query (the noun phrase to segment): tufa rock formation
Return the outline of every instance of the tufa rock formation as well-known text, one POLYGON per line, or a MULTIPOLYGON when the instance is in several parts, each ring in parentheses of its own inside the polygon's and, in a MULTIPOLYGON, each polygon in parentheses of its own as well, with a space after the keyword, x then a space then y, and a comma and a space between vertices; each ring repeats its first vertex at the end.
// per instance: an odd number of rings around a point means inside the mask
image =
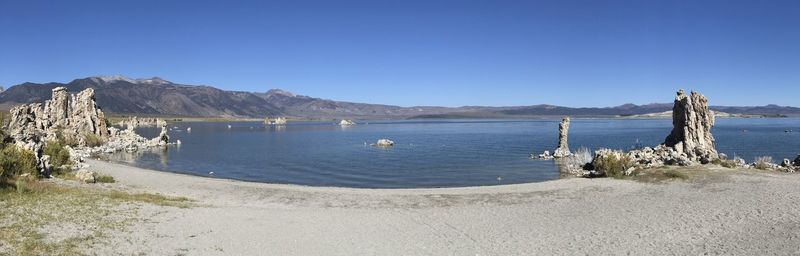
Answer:
POLYGON ((40 173, 48 175, 50 171, 49 156, 43 154, 44 143, 62 138, 75 144, 67 146, 72 159, 76 163, 74 167, 80 167, 83 158, 95 153, 110 153, 127 149, 133 149, 169 145, 169 138, 166 134, 166 123, 162 123, 162 131, 159 137, 152 139, 146 139, 129 129, 124 131, 111 127, 107 127, 104 113, 96 104, 94 90, 90 88, 73 95, 69 94, 63 86, 52 89, 52 98, 43 103, 34 103, 17 106, 11 109, 8 126, 9 136, 21 148, 34 152, 37 158, 40 173), (105 145, 89 147, 86 139, 90 136, 95 136, 101 140, 105 145))
POLYGON ((267 117, 264 122, 265 124, 272 125, 276 125, 281 126, 279 125, 284 125, 287 123, 287 119, 283 117, 278 117, 274 119, 269 119, 271 118, 267 117))
POLYGON ((87 136, 96 136, 103 140, 108 139, 109 131, 106 125, 104 113, 97 107, 93 89, 87 89, 75 95, 68 94, 65 87, 57 87, 52 90, 52 98, 44 103, 34 103, 17 106, 11 109, 9 122, 7 128, 11 137, 17 146, 35 153, 40 173, 49 174, 51 169, 48 156, 41 154, 45 142, 58 139, 60 135, 75 142, 78 146, 85 146, 87 136))
POLYGON ((686 166, 698 163, 705 164, 719 158, 711 131, 714 121, 713 112, 709 111, 706 97, 694 91, 689 96, 685 95, 684 90, 679 90, 675 99, 673 109, 673 128, 665 143, 652 148, 646 147, 628 152, 604 149, 596 151, 592 164, 593 169, 585 174, 589 176, 602 175, 606 166, 601 166, 609 161, 600 161, 606 159, 625 159, 625 175, 630 175, 629 169, 660 167, 664 165, 675 165, 686 166))
POLYGON ((559 126, 559 139, 558 146, 553 153, 553 157, 557 158, 561 158, 566 157, 571 155, 571 153, 568 144, 568 134, 570 122, 570 117, 564 117, 561 122, 559 126))
POLYGON ((109 134, 104 113, 97 107, 93 89, 87 89, 75 95, 69 95, 64 87, 57 87, 52 90, 52 100, 46 100, 44 104, 36 103, 22 105, 12 108, 8 128, 10 135, 18 145, 30 150, 38 151, 36 145, 43 141, 56 139, 58 133, 67 138, 74 139, 78 145, 85 145, 85 135, 95 135, 106 140, 109 134))
POLYGON ((389 147, 394 146, 395 142, 391 140, 387 139, 380 139, 374 144, 372 144, 372 146, 385 147, 389 147))
POLYGON ((342 126, 346 126, 355 125, 356 123, 354 121, 350 120, 342 119, 344 120, 340 120, 339 125, 342 126))
POLYGON ((160 145, 167 145, 169 142, 169 137, 167 133, 167 129, 166 124, 165 124, 161 126, 161 130, 159 136, 156 138, 155 139, 157 144, 160 145))
POLYGON ((714 124, 714 115, 708 108, 708 101, 706 97, 692 90, 690 97, 686 95, 683 90, 679 90, 675 99, 673 109, 673 127, 672 131, 665 141, 664 144, 675 149, 680 153, 684 154, 691 160, 706 163, 712 159, 719 158, 715 147, 715 141, 711 133, 711 129, 714 124))
POLYGON ((155 126, 159 127, 162 126, 166 126, 166 122, 162 119, 158 118, 139 118, 136 116, 131 116, 127 120, 123 120, 118 122, 118 126, 122 127, 126 127, 128 129, 135 129, 139 127, 151 127, 155 126))

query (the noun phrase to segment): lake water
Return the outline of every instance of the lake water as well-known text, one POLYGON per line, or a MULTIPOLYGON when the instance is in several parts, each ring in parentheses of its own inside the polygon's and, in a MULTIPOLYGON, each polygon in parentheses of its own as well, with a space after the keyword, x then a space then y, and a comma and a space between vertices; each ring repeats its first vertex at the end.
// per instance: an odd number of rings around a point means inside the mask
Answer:
MULTIPOLYGON (((371 188, 403 188, 468 186, 522 183, 559 179, 559 171, 553 161, 533 160, 528 157, 532 152, 538 154, 545 150, 552 150, 556 147, 559 119, 542 120, 451 120, 429 121, 361 121, 355 126, 341 127, 331 122, 294 122, 282 127, 266 126, 259 122, 190 122, 169 124, 179 128, 169 131, 172 140, 181 140, 183 145, 135 153, 118 153, 111 156, 111 160, 145 168, 189 174, 271 183, 371 188), (367 145, 381 138, 388 138, 397 142, 393 148, 381 148, 367 145)), ((772 156, 777 162, 785 158, 793 159, 800 151, 800 119, 718 119, 713 131, 719 151, 731 156, 737 155, 751 162, 755 156, 772 156)), ((572 119, 569 142, 572 151, 583 146, 593 150, 600 148, 628 149, 635 145, 654 146, 662 142, 671 129, 672 120, 572 119)), ((139 133, 154 138, 159 130, 154 128, 142 128, 139 133)))

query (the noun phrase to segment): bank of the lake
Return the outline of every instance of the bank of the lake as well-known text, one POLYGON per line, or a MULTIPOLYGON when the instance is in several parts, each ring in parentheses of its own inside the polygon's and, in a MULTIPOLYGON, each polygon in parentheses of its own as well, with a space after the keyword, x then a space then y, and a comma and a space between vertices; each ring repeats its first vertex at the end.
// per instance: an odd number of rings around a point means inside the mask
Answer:
POLYGON ((149 205, 139 211, 142 221, 110 238, 109 245, 91 253, 110 254, 264 255, 342 255, 365 254, 392 255, 437 255, 628 254, 640 255, 689 254, 795 254, 799 248, 800 218, 798 201, 800 197, 800 174, 714 168, 692 172, 688 180, 671 180, 655 183, 608 179, 569 179, 512 185, 434 189, 356 189, 255 183, 191 176, 143 169, 90 159, 91 169, 114 176, 120 189, 185 197, 196 200, 198 207, 182 208, 149 205))

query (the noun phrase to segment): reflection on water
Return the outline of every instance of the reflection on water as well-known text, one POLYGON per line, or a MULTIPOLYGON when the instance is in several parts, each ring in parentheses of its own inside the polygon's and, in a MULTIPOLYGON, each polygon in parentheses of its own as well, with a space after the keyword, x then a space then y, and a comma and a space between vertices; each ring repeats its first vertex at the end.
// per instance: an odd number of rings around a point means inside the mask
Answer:
POLYGON ((149 161, 153 159, 158 159, 162 167, 166 168, 168 165, 170 151, 177 152, 180 150, 180 145, 172 145, 168 147, 164 147, 146 148, 140 149, 134 152, 123 151, 115 153, 111 159, 115 161, 123 162, 125 163, 134 164, 140 161, 149 161))
MULTIPOLYGON (((528 160, 528 155, 554 149, 557 143, 558 119, 546 120, 505 121, 489 120, 377 121, 350 126, 341 126, 332 122, 296 122, 281 126, 272 126, 257 122, 233 122, 229 123, 209 122, 175 123, 169 133, 172 140, 181 140, 183 145, 132 153, 123 152, 111 156, 112 160, 148 168, 201 175, 213 172, 218 177, 255 181, 323 186, 374 187, 392 188, 405 187, 433 187, 490 185, 529 182, 556 179, 561 176, 557 161, 528 160), (382 138, 389 138, 396 142, 395 147, 385 148, 366 146, 382 138)), ((718 119, 714 131, 718 150, 731 156, 739 156, 751 161, 755 156, 768 155, 775 159, 792 158, 800 151, 800 133, 787 130, 800 131, 800 119, 718 119)), ((653 146, 662 142, 671 129, 671 120, 632 120, 574 119, 570 132, 570 148, 576 149, 584 146, 592 150, 603 147, 615 149, 628 149, 639 146, 653 146)), ((136 131, 150 138, 159 134, 157 128, 142 128, 136 131)))

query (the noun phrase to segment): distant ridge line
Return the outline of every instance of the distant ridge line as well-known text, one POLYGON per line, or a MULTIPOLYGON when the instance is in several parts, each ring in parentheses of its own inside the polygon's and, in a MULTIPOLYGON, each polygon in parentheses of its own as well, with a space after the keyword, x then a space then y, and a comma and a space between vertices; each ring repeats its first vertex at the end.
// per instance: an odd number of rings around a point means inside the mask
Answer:
MULTIPOLYGON (((351 118, 362 119, 374 118, 381 119, 422 118, 524 118, 560 115, 610 117, 655 114, 671 110, 672 103, 653 103, 642 105, 628 103, 613 107, 569 107, 543 104, 524 106, 513 106, 501 107, 479 106, 446 107, 428 106, 405 107, 380 104, 345 102, 300 95, 280 89, 272 89, 265 92, 228 91, 205 85, 191 85, 176 83, 157 77, 133 79, 118 75, 114 76, 98 76, 76 79, 68 83, 25 83, 13 86, 0 93, 0 108, 8 109, 17 104, 39 102, 49 99, 52 88, 63 86, 73 93, 88 88, 95 88, 98 103, 107 113, 119 115, 200 117, 240 117, 261 118, 269 116, 282 116, 298 118, 325 119, 351 118)), ((729 114, 773 116, 800 116, 800 108, 774 105, 764 106, 711 106, 712 110, 729 114)))

